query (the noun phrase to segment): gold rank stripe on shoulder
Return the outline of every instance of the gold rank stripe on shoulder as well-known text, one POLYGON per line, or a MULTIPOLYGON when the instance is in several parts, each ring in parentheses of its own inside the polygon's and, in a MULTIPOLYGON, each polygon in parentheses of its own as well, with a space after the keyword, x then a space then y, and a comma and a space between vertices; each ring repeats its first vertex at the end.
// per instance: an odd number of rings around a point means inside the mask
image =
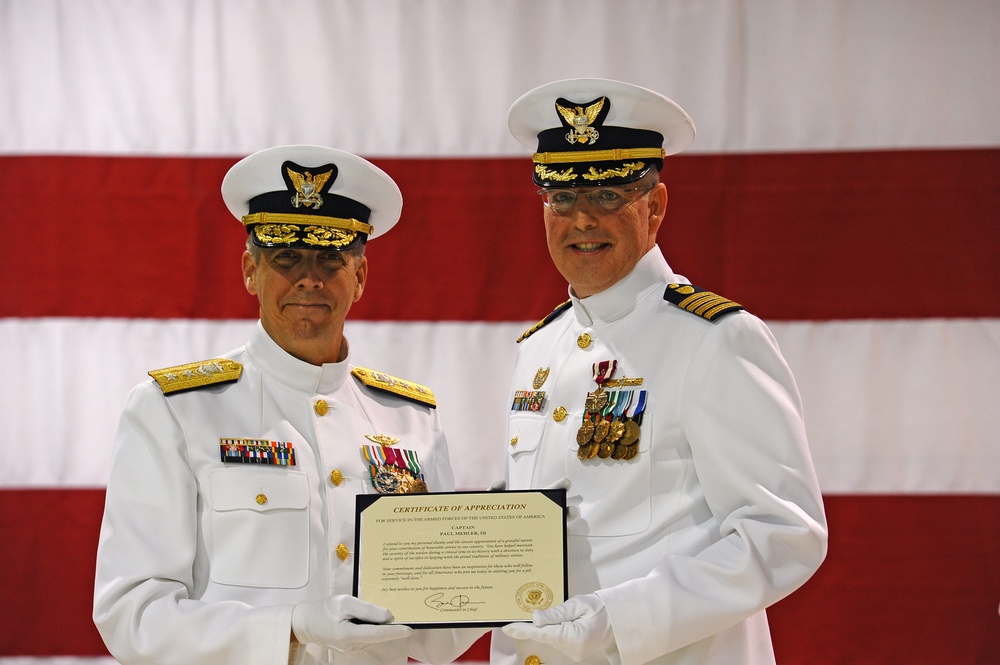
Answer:
POLYGON ((564 311, 571 306, 571 300, 567 300, 558 306, 549 314, 523 333, 521 335, 515 342, 519 343, 526 339, 556 318, 564 311))
POLYGON ((745 309, 742 305, 714 293, 689 284, 683 284, 671 283, 667 287, 662 299, 712 322, 731 313, 745 309))
POLYGON ((355 367, 350 371, 353 375, 366 385, 373 388, 395 394, 436 408, 436 400, 431 389, 425 386, 401 379, 372 369, 361 367, 355 367))
POLYGON ((168 394, 216 384, 231 382, 239 379, 242 372, 242 364, 226 358, 218 358, 181 365, 147 372, 160 387, 164 394, 168 394))

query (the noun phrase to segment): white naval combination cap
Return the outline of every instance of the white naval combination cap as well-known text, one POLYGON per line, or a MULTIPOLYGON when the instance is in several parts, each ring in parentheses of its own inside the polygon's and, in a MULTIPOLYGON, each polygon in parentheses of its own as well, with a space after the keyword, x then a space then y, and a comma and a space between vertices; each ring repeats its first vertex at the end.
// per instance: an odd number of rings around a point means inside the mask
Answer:
POLYGON ((402 197, 398 186, 385 172, 366 160, 353 154, 332 148, 309 145, 287 145, 258 151, 237 162, 228 172, 222 183, 222 195, 228 209, 247 229, 254 244, 263 247, 296 247, 300 248, 346 250, 388 232, 399 220, 402 206, 402 197))
POLYGON ((660 170, 665 156, 679 153, 691 145, 696 133, 694 122, 679 105, 657 92, 621 81, 592 78, 576 78, 547 83, 526 93, 514 102, 508 113, 508 129, 520 143, 534 151, 534 182, 543 187, 590 187, 625 184, 639 179, 653 167, 660 170))

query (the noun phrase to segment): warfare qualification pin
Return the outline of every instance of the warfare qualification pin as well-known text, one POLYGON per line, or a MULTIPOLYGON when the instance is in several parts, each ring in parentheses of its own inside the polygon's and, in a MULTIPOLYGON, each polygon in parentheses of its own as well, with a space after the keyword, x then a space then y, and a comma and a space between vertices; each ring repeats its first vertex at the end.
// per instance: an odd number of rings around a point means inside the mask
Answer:
POLYGON ((533 380, 533 388, 536 390, 540 389, 546 380, 550 372, 550 368, 544 368, 544 369, 540 367, 537 371, 535 376, 533 380))

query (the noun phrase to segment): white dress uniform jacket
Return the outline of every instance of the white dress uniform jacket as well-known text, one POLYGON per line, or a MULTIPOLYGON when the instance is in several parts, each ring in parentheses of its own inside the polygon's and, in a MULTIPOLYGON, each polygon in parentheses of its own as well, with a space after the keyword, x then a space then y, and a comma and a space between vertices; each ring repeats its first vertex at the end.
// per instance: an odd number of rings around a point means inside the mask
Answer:
MULTIPOLYGON (((689 283, 671 270, 655 246, 628 276, 608 290, 582 300, 573 297, 571 307, 521 343, 511 391, 532 390, 535 373, 549 369, 541 411, 512 411, 509 420, 509 488, 541 488, 565 476, 571 480, 570 503, 579 500, 579 517, 567 524, 569 595, 597 592, 607 607, 617 642, 617 653, 592 655, 585 664, 600 665, 619 659, 623 665, 716 663, 741 665, 774 662, 764 608, 795 590, 815 572, 826 554, 826 526, 822 500, 807 445, 800 400, 793 378, 768 328, 755 316, 741 310, 712 322, 663 300, 668 283, 689 283), (594 389, 593 364, 612 359, 618 363, 614 378, 643 378, 642 384, 627 389, 648 391, 637 457, 628 461, 578 458, 576 436, 584 417, 586 394, 594 389), (559 422, 553 417, 559 406, 569 413, 559 422), (592 337, 586 349, 577 344, 582 334, 592 337)), ((513 640, 494 630, 492 663, 522 665, 532 655, 547 665, 573 662, 542 644, 513 640)))
MULTIPOLYGON (((282 665, 288 664, 292 605, 353 591, 355 495, 374 492, 362 449, 368 433, 399 437, 396 447, 416 451, 429 491, 450 491, 454 483, 446 443, 436 411, 422 404, 367 387, 351 376, 348 361, 315 367, 282 351, 259 325, 246 346, 226 356, 243 364, 242 376, 236 382, 165 395, 153 381, 138 385, 130 394, 117 432, 97 560, 94 620, 111 653, 123 663, 282 665), (293 444, 295 466, 223 463, 220 457, 220 439, 261 439, 293 444)), ((408 654, 422 660, 446 662, 461 654, 476 636, 461 643, 452 631, 417 631, 407 640, 377 644, 349 658, 315 645, 300 649, 299 662, 405 665, 408 654)))

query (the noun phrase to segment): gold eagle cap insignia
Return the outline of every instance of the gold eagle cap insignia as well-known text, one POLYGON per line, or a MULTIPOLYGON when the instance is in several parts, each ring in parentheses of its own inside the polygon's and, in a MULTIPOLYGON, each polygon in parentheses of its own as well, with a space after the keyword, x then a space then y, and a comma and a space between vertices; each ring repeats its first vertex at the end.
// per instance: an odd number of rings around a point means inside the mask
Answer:
POLYGON ((602 110, 607 98, 603 97, 585 108, 578 106, 571 108, 556 103, 556 109, 572 130, 566 134, 565 138, 570 143, 584 143, 593 144, 600 137, 597 129, 591 126, 602 110))
POLYGON ((322 205, 323 200, 319 193, 333 174, 332 170, 314 176, 310 171, 299 173, 287 167, 288 174, 297 194, 292 199, 293 206, 298 207, 302 205, 308 207, 315 205, 317 209, 322 205))

